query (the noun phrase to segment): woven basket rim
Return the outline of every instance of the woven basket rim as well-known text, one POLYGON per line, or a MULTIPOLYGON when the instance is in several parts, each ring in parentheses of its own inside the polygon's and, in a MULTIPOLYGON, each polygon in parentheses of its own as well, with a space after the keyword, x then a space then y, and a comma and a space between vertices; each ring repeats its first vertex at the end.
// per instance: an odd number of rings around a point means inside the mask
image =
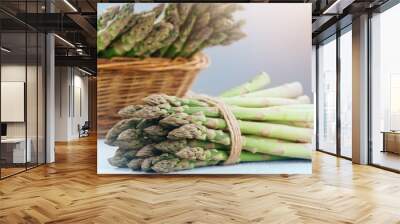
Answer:
POLYGON ((208 58, 204 53, 199 53, 188 59, 179 57, 175 59, 163 58, 157 58, 153 57, 142 59, 126 57, 118 57, 110 59, 97 59, 97 68, 100 70, 112 70, 129 69, 135 71, 156 71, 179 70, 186 70, 186 71, 202 69, 208 67, 209 63, 210 63, 208 58))

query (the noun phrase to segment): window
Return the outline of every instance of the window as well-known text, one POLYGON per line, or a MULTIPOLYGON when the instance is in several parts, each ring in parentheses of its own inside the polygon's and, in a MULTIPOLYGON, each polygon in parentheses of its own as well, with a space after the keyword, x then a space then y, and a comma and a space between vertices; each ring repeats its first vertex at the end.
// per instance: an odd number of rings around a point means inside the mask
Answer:
MULTIPOLYGON (((1 116, 0 121, 2 128, 2 137, 0 147, 0 178, 4 178, 37 166, 45 162, 45 62, 46 55, 45 50, 45 34, 25 24, 8 13, 0 12, 0 83, 1 97, 0 112, 1 116)), ((17 10, 19 16, 23 16, 27 13, 39 13, 44 2, 40 1, 29 2, 25 1, 0 1, 0 7, 17 10)))
POLYGON ((319 45, 318 52, 318 115, 318 149, 324 151, 332 153, 336 153, 336 39, 335 35, 325 43, 319 45))
POLYGON ((371 82, 371 96, 370 100, 371 108, 370 118, 371 122, 370 129, 372 145, 370 159, 373 164, 397 170, 400 170, 400 132, 394 132, 400 130, 400 102, 399 98, 400 92, 400 65, 399 61, 400 43, 400 32, 399 28, 400 20, 400 6, 399 4, 381 13, 373 15, 371 19, 371 38, 372 42, 371 57, 372 61, 371 82))

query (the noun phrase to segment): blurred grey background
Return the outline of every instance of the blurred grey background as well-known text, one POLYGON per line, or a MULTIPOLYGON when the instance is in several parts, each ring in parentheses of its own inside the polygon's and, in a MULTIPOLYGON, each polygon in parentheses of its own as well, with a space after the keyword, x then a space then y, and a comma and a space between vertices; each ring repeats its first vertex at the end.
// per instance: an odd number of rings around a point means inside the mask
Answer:
MULTIPOLYGON (((243 29, 247 37, 229 46, 215 47, 206 49, 205 52, 211 61, 211 65, 205 70, 200 73, 192 89, 196 92, 212 95, 217 95, 227 89, 240 84, 250 79, 257 74, 263 71, 267 72, 271 77, 272 82, 269 86, 275 86, 289 82, 298 81, 302 83, 306 94, 312 98, 311 85, 311 58, 312 52, 311 21, 311 4, 307 3, 303 4, 267 3, 243 3, 246 10, 236 13, 236 19, 246 19, 246 24, 243 29)), ((155 3, 137 3, 135 6, 135 11, 139 11, 148 10, 154 7, 155 3)), ((111 4, 98 4, 98 12, 100 13, 111 4)))

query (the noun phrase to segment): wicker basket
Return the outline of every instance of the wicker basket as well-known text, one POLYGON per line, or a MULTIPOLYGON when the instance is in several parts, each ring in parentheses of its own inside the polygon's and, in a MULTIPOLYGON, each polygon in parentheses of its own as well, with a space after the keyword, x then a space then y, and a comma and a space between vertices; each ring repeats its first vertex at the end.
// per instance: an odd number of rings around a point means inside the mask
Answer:
POLYGON ((158 93, 162 93, 179 96, 183 96, 190 88, 200 70, 207 67, 209 63, 208 58, 203 54, 198 54, 189 59, 179 58, 174 60, 163 58, 151 58, 143 59, 127 58, 99 59, 97 64, 98 72, 97 90, 98 135, 102 138, 105 134, 120 118, 117 113, 120 109, 128 105, 136 104, 140 103, 140 100, 150 94, 158 93))

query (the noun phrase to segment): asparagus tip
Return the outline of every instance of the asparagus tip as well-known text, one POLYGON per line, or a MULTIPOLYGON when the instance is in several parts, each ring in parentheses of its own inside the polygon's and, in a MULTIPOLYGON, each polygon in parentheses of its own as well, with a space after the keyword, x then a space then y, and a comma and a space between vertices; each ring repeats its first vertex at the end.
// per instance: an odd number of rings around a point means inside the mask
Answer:
POLYGON ((179 160, 180 159, 174 158, 176 159, 172 159, 162 160, 154 164, 151 168, 152 169, 156 172, 161 173, 166 173, 174 171, 177 164, 178 164, 179 160))
POLYGON ((195 124, 186 124, 169 132, 168 137, 168 138, 173 139, 198 139, 205 140, 206 138, 206 136, 207 128, 201 125, 195 124))

